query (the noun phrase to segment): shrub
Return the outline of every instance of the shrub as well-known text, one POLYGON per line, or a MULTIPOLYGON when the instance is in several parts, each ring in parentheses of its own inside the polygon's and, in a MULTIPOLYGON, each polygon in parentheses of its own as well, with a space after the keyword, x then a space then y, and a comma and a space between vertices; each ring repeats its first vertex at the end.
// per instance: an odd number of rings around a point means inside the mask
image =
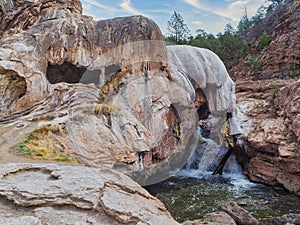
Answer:
POLYGON ((265 30, 259 38, 258 41, 258 48, 260 51, 264 49, 265 47, 269 45, 272 39, 272 37, 266 33, 266 32, 265 30))
POLYGON ((251 66, 253 70, 254 69, 255 70, 260 68, 262 64, 262 63, 261 61, 256 59, 254 56, 250 55, 249 54, 247 61, 251 66))
POLYGON ((294 62, 293 62, 291 63, 290 64, 290 77, 295 78, 299 77, 300 75, 300 64, 298 64, 294 62))
POLYGON ((22 140, 16 145, 12 149, 22 155, 30 158, 42 160, 47 160, 63 162, 72 163, 76 163, 73 159, 64 154, 55 155, 55 147, 54 140, 50 137, 53 135, 57 135, 62 136, 65 132, 65 128, 63 124, 55 124, 53 125, 46 125, 38 129, 31 132, 22 140))

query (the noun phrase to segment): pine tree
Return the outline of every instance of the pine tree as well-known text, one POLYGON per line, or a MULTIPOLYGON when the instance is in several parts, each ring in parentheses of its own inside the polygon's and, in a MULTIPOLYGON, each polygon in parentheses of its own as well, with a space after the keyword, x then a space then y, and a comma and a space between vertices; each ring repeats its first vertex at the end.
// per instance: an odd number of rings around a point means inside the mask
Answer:
POLYGON ((178 13, 174 11, 174 13, 171 18, 168 22, 167 24, 167 28, 169 32, 169 37, 166 39, 171 40, 172 40, 177 44, 182 44, 187 41, 190 35, 190 31, 188 27, 184 22, 183 17, 178 13))

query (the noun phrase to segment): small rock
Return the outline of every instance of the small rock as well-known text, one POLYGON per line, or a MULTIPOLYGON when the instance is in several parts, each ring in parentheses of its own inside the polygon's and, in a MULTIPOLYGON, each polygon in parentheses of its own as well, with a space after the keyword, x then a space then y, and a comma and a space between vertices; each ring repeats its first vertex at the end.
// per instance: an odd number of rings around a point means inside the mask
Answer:
POLYGON ((273 220, 272 220, 275 225, 299 225, 300 223, 300 214, 296 214, 290 213, 291 214, 286 214, 281 217, 274 218, 273 220))

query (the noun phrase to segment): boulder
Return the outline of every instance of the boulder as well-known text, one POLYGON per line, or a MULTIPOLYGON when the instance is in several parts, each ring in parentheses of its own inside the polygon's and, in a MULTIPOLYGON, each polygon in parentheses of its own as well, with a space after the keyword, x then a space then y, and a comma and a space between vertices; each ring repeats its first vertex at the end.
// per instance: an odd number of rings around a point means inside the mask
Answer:
POLYGON ((118 224, 178 224, 171 216, 162 203, 125 175, 106 167, 96 168, 77 166, 66 166, 55 164, 2 164, 0 168, 0 208, 1 214, 0 218, 1 224, 105 224, 109 225, 118 224))
POLYGON ((202 225, 206 224, 211 225, 236 225, 235 221, 226 213, 221 211, 219 211, 215 212, 206 214, 203 218, 199 220, 187 221, 183 222, 182 225, 202 225))
POLYGON ((238 206, 236 202, 230 202, 226 203, 218 205, 218 209, 223 211, 225 212, 233 218, 237 224, 250 225, 257 225, 259 224, 258 220, 253 217, 248 211, 238 206))

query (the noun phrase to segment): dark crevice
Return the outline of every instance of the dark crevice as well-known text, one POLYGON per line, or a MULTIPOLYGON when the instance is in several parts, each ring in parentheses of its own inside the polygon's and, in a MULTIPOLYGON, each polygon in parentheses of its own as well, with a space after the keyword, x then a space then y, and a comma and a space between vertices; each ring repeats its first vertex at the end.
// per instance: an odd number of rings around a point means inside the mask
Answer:
POLYGON ((203 103, 205 104, 201 105, 197 111, 198 116, 199 120, 204 120, 208 118, 209 112, 209 108, 207 103, 203 103))
POLYGON ((52 84, 61 83, 59 82, 74 83, 79 83, 81 79, 86 71, 86 68, 82 67, 77 67, 71 63, 69 62, 65 62, 61 65, 53 64, 49 63, 48 65, 47 72, 47 77, 48 81, 52 84))

